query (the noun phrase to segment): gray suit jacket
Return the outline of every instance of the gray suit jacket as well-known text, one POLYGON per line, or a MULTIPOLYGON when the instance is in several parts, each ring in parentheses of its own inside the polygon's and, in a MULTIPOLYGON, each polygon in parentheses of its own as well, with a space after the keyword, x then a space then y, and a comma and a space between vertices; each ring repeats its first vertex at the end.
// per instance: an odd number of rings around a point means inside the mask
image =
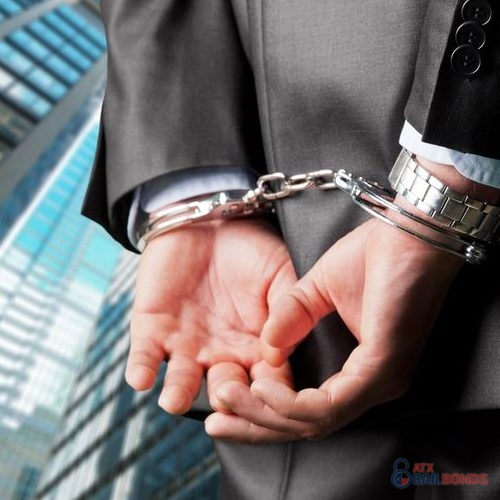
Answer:
MULTIPOLYGON (((500 143, 493 125, 500 108, 499 2, 454 0, 316 0, 310 3, 303 0, 102 0, 109 49, 107 87, 104 102, 99 147, 83 213, 103 225, 113 237, 130 249, 124 230, 131 190, 143 182, 180 169, 218 165, 246 165, 258 172, 280 171, 292 174, 320 168, 343 168, 387 185, 387 175, 399 151, 398 136, 405 118, 423 134, 424 140, 459 150, 500 158, 500 143)), ((382 418, 409 412, 456 408, 500 408, 500 339, 500 298, 496 282, 498 259, 481 268, 465 266, 451 291, 430 340, 409 395, 369 412, 366 418, 382 418)), ((367 217, 341 193, 309 192, 278 204, 279 223, 299 275, 308 270, 325 250, 367 217)), ((328 317, 295 352, 293 363, 299 386, 316 385, 340 368, 355 343, 337 316, 328 317)))

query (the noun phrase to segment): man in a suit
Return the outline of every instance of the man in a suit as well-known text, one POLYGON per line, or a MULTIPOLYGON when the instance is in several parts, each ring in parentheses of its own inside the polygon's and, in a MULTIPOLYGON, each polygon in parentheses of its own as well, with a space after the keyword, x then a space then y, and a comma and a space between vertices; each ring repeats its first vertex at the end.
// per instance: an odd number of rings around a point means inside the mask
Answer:
POLYGON ((441 243, 448 238, 459 244, 472 241, 487 250, 498 237, 497 211, 500 196, 500 148, 495 120, 500 104, 500 9, 493 0, 388 1, 209 0, 203 1, 101 2, 109 46, 108 76, 99 149, 83 213, 102 224, 124 246, 136 252, 149 215, 219 191, 230 192, 252 189, 259 175, 276 172, 292 175, 320 169, 342 169, 384 185, 401 146, 416 154, 395 162, 405 173, 410 164, 427 175, 408 187, 393 174, 397 206, 406 212, 396 212, 390 223, 370 217, 339 190, 308 190, 275 203, 276 215, 197 222, 155 235, 142 253, 131 328, 131 346, 126 377, 137 391, 151 387, 162 361, 170 360, 160 405, 172 414, 189 412, 205 377, 212 411, 206 420, 206 431, 216 438, 227 498, 269 499, 430 498, 499 498, 500 439, 495 428, 500 402, 497 327, 500 322, 500 299, 494 279, 499 258, 493 254, 481 267, 464 263, 465 252, 441 243), (402 457, 410 466, 427 462, 436 473, 470 473, 459 485, 415 485, 401 480, 394 468, 402 457), (448 206, 462 209, 471 197, 466 217, 443 236, 445 208, 423 211, 422 182, 427 189, 439 185, 448 206), (481 474, 488 474, 487 484, 468 484, 481 474), (488 228, 475 223, 486 219, 488 228))

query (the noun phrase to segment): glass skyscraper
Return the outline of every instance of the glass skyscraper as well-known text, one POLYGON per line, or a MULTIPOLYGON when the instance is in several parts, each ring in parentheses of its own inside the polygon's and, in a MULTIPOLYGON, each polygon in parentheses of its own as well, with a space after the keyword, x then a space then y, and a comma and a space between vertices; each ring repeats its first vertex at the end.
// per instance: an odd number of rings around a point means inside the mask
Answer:
POLYGON ((104 35, 89 18, 90 11, 82 6, 59 2, 56 7, 53 1, 35 10, 33 5, 41 2, 20 0, 0 0, 0 21, 4 37, 0 41, 0 117, 0 162, 26 137, 33 127, 47 116, 51 111, 82 78, 102 56, 106 47, 104 35))
POLYGON ((71 392, 73 398, 66 410, 63 427, 52 450, 49 464, 42 477, 37 497, 44 500, 155 500, 216 500, 219 496, 219 466, 211 439, 205 434, 202 422, 166 414, 157 404, 163 377, 161 373, 154 389, 140 393, 133 391, 123 379, 129 343, 128 328, 137 261, 137 255, 125 251, 122 257, 108 295, 102 308, 93 338, 87 351, 85 363, 71 392))
POLYGON ((62 159, 28 208, 7 234, 0 246, 0 443, 0 498, 30 498, 69 397, 73 380, 82 361, 84 352, 106 289, 121 250, 100 228, 80 215, 80 209, 95 149, 98 129, 97 119, 94 119, 62 159))
POLYGON ((5 234, 5 227, 12 223, 21 205, 37 191, 55 161, 39 162, 49 149, 54 157, 54 141, 59 141, 70 120, 85 107, 84 103, 102 81, 104 77, 106 44, 98 7, 96 2, 51 0, 42 2, 22 0, 0 0, 0 203, 9 197, 9 202, 0 205, 0 238, 5 234))
POLYGON ((0 496, 2 500, 32 498, 76 374, 106 288, 121 249, 99 228, 80 216, 80 205, 93 158, 97 129, 95 112, 102 96, 106 47, 97 2, 67 0, 0 0, 0 496))
POLYGON ((135 393, 123 380, 128 343, 128 321, 138 256, 120 249, 100 227, 80 215, 80 205, 93 158, 98 124, 96 111, 101 101, 104 85, 106 45, 99 14, 99 2, 91 0, 0 0, 0 500, 29 499, 37 496, 56 500, 83 499, 129 499, 215 500, 218 496, 219 467, 210 438, 205 434, 201 422, 168 415, 157 406, 158 387, 146 393, 135 393))

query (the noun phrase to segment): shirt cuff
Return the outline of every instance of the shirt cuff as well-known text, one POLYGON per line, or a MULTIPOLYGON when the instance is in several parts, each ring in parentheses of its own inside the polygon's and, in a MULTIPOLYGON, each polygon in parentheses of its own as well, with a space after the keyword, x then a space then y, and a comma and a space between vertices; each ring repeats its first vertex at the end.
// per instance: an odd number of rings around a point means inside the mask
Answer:
POLYGON ((249 190, 255 188, 257 177, 257 173, 247 166, 229 166, 195 167, 165 174, 157 178, 147 182, 135 189, 129 213, 127 228, 128 237, 133 246, 137 249, 137 230, 141 222, 140 217, 142 213, 150 213, 164 206, 201 195, 224 191, 239 190, 249 190))
POLYGON ((497 188, 500 188, 500 160, 489 158, 468 153, 464 153, 454 150, 428 143, 422 141, 422 135, 406 121, 400 136, 400 145, 413 153, 435 162, 452 165, 465 177, 479 183, 497 188))

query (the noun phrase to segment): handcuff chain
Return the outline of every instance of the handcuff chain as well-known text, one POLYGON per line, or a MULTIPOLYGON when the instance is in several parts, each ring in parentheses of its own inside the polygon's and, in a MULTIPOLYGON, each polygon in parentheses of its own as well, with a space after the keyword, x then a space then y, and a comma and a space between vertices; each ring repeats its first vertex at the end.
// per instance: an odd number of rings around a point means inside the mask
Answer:
POLYGON ((336 181, 340 173, 330 169, 323 169, 289 176, 281 172, 272 173, 260 176, 257 181, 257 187, 254 191, 254 195, 268 201, 273 201, 285 198, 306 190, 313 189, 319 189, 323 190, 340 188, 336 181))
POLYGON ((396 191, 360 177, 356 177, 342 169, 337 171, 324 169, 288 176, 281 172, 264 175, 258 178, 256 188, 248 191, 231 191, 215 193, 207 197, 164 208, 150 215, 145 223, 146 227, 139 230, 137 247, 141 253, 150 240, 159 235, 187 224, 220 218, 226 218, 274 212, 274 201, 311 189, 338 189, 348 194, 353 201, 367 212, 389 224, 398 228, 427 243, 461 257, 471 263, 480 263, 487 259, 491 242, 479 240, 471 235, 463 235, 448 227, 441 227, 415 214, 408 212, 394 203, 396 191), (393 213, 411 220, 419 226, 419 230, 400 222, 397 218, 390 217, 393 213))

